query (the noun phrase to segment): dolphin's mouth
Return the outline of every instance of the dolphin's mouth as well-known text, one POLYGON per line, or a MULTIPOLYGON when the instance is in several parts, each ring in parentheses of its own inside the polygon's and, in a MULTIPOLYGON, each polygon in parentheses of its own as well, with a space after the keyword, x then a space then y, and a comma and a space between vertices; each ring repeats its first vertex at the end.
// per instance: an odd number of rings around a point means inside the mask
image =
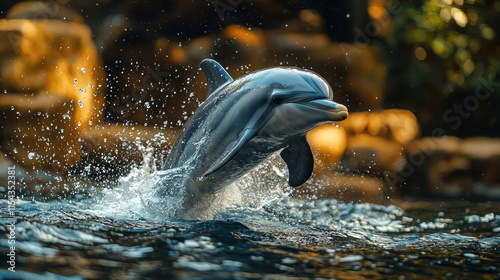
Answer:
POLYGON ((302 104, 302 105, 319 110, 328 112, 331 116, 332 117, 332 121, 341 121, 347 118, 348 116, 348 112, 347 108, 343 105, 334 102, 328 99, 315 99, 302 104))

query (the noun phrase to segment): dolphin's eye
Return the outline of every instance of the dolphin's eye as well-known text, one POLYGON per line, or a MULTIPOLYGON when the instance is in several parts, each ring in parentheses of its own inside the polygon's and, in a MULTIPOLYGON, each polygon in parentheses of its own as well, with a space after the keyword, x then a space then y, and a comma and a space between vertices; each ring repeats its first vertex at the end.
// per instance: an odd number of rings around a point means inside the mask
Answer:
POLYGON ((273 103, 278 105, 282 103, 283 103, 284 99, 281 97, 277 96, 273 96, 271 99, 273 103))

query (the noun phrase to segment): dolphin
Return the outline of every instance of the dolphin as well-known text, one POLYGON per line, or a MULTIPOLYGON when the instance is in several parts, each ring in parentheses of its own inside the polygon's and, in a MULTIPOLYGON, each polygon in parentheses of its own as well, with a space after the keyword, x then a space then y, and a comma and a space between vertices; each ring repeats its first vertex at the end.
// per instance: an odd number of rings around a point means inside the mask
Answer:
POLYGON ((199 64, 206 76, 208 91, 207 98, 190 118, 181 131, 167 158, 163 170, 179 169, 183 174, 181 183, 185 186, 184 211, 202 204, 207 199, 207 195, 214 194, 248 172, 275 152, 281 150, 280 155, 286 163, 289 171, 289 185, 295 187, 305 183, 311 176, 314 163, 312 152, 306 138, 306 132, 326 122, 342 121, 348 117, 347 107, 332 101, 333 95, 332 89, 324 79, 314 72, 293 67, 281 67, 267 68, 247 74, 235 80, 229 75, 219 63, 210 59, 205 59, 199 64))

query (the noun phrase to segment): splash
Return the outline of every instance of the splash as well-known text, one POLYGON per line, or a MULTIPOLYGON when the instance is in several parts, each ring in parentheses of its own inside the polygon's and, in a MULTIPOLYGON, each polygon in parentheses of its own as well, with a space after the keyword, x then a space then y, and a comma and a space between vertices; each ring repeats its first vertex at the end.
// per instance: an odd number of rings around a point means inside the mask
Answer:
POLYGON ((179 181, 177 177, 186 172, 180 168, 164 171, 157 170, 158 163, 154 156, 154 148, 142 145, 138 140, 134 143, 143 156, 143 161, 141 165, 132 168, 128 174, 119 178, 116 185, 103 190, 102 194, 96 200, 89 212, 101 216, 105 216, 120 219, 138 219, 159 220, 172 218, 176 212, 182 205, 182 200, 183 192, 181 186, 170 188, 165 197, 159 197, 155 188, 165 180, 179 181))
MULTIPOLYGON (((120 178, 116 186, 105 189, 94 205, 89 211, 96 215, 122 219, 166 220, 178 217, 183 209, 183 205, 187 192, 186 186, 189 179, 186 175, 190 173, 192 167, 190 163, 198 159, 193 158, 180 167, 167 170, 157 170, 157 161, 153 155, 153 148, 142 146, 140 142, 136 142, 137 147, 143 153, 143 162, 141 166, 135 167, 126 175, 120 178), (168 186, 160 190, 158 186, 168 186)), ((276 153, 251 171, 220 191, 204 199, 208 204, 205 210, 198 213, 191 212, 185 217, 193 219, 211 219, 218 213, 230 207, 259 209, 270 202, 288 196, 292 191, 287 183, 288 173, 286 165, 276 153)))
POLYGON ((201 218, 206 219, 210 219, 229 208, 244 209, 251 209, 258 210, 273 201, 279 200, 287 196, 292 192, 292 188, 288 184, 288 170, 286 165, 277 152, 276 152, 248 173, 235 181, 218 193, 212 198, 212 202, 208 210, 203 213, 199 213, 201 218))

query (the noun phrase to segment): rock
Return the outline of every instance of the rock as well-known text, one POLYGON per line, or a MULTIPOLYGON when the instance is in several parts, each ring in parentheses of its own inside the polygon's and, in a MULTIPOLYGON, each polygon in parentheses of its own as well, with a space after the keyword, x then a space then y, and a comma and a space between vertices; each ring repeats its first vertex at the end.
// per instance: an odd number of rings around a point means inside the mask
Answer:
POLYGON ((55 95, 67 96, 77 104, 75 114, 81 124, 79 129, 84 129, 90 127, 101 120, 104 107, 104 93, 105 77, 100 58, 92 41, 92 36, 88 27, 80 23, 49 20, 3 19, 0 23, 0 90, 8 92, 34 93, 45 92, 55 95))
POLYGON ((494 184, 498 184, 500 181, 500 172, 498 172, 500 169, 500 156, 498 155, 494 155, 489 158, 489 159, 485 169, 485 173, 484 178, 486 184, 490 184, 490 185, 494 184))
POLYGON ((477 138, 461 139, 449 136, 438 138, 426 137, 412 142, 406 149, 406 163, 399 171, 396 176, 390 178, 398 184, 404 194, 421 195, 439 197, 449 197, 470 199, 471 197, 482 199, 500 199, 500 178, 498 174, 500 158, 500 139, 483 137, 477 138))
POLYGON ((354 112, 346 120, 339 123, 336 129, 331 125, 321 126, 309 133, 308 138, 315 155, 315 174, 331 174, 335 172, 346 174, 355 174, 375 177, 382 180, 383 184, 382 190, 389 190, 393 188, 395 183, 388 178, 394 178, 405 163, 404 146, 417 137, 418 133, 418 124, 411 111, 393 109, 377 112, 354 112))
POLYGON ((27 170, 49 171, 59 175, 65 174, 72 165, 76 163, 80 155, 78 139, 81 132, 94 126, 102 120, 105 102, 104 95, 105 75, 100 57, 97 53, 90 30, 86 25, 82 24, 83 20, 76 12, 54 4, 39 2, 25 2, 14 6, 8 14, 8 19, 0 19, 0 90, 7 94, 0 95, 0 117, 2 121, 0 132, 2 142, 0 147, 9 158, 20 164, 27 170))
POLYGON ((500 155, 500 139, 496 138, 479 137, 475 138, 469 138, 462 141, 458 151, 457 152, 470 158, 476 160, 485 160, 487 161, 492 160, 496 160, 500 155))
POLYGON ((346 134, 343 128, 332 124, 324 124, 312 130, 307 134, 307 138, 313 152, 315 160, 314 172, 317 174, 322 174, 334 170, 338 166, 346 148, 346 143, 347 139, 346 134))
POLYGON ((95 128, 84 131, 80 137, 82 155, 80 160, 73 168, 73 174, 94 180, 115 179, 125 174, 134 166, 138 167, 142 164, 146 164, 150 168, 161 168, 164 160, 169 150, 175 141, 179 132, 178 130, 156 130, 152 128, 140 126, 125 126, 117 124, 104 124, 95 128))
POLYGON ((33 96, 24 94, 0 94, 0 146, 10 159, 22 166, 27 170, 42 170, 49 171, 59 174, 64 174, 72 164, 76 162, 79 157, 79 122, 75 115, 77 106, 69 97, 52 94, 41 93, 33 96))
POLYGON ((384 193, 386 188, 384 182, 380 179, 373 177, 349 174, 350 175, 340 174, 329 174, 320 176, 314 182, 295 188, 292 194, 292 197, 306 199, 314 199, 318 200, 328 198, 332 198, 346 202, 359 202, 382 203, 386 200, 384 193))
POLYGON ((19 19, 42 20, 50 20, 71 21, 79 23, 84 23, 83 17, 73 10, 69 9, 62 5, 58 4, 55 2, 29 1, 26 1, 19 3, 10 8, 6 16, 6 19, 19 19))
POLYGON ((346 152, 342 160, 342 171, 351 173, 352 172, 364 174, 369 174, 381 176, 388 172, 394 175, 405 162, 403 148, 399 143, 387 140, 383 138, 364 134, 359 134, 348 138, 346 152))
POLYGON ((392 109, 376 112, 359 112, 351 113, 347 119, 339 124, 341 126, 345 129, 348 135, 365 134, 376 136, 399 143, 404 146, 415 139, 416 139, 419 133, 419 128, 417 120, 413 113, 407 110, 392 109))
POLYGON ((347 136, 346 147, 340 164, 334 164, 337 166, 336 171, 345 174, 359 174, 365 176, 371 176, 382 180, 384 186, 382 190, 392 190, 397 183, 392 180, 404 165, 406 160, 404 152, 404 147, 418 136, 419 131, 418 124, 415 117, 411 112, 406 110, 391 109, 377 112, 354 112, 344 121, 337 124, 343 128, 347 136))

